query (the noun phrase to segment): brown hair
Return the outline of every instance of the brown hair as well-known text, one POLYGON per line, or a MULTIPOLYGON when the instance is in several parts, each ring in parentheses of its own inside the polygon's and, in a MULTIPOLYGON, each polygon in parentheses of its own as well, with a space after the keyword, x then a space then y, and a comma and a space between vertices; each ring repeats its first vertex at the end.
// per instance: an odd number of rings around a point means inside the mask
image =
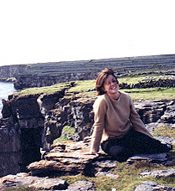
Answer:
POLYGON ((108 68, 106 68, 100 72, 96 80, 96 86, 95 88, 97 92, 97 95, 102 95, 106 93, 107 92, 105 92, 102 90, 104 85, 105 80, 106 80, 109 75, 113 75, 115 78, 118 84, 118 80, 116 76, 115 75, 113 70, 108 68))

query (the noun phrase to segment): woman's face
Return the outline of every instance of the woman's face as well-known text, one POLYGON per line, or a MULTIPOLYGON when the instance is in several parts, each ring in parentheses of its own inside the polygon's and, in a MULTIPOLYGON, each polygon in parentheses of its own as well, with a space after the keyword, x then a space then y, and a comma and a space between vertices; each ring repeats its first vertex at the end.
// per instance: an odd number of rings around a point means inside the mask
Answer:
POLYGON ((117 95, 119 87, 119 86, 116 79, 113 75, 109 75, 105 81, 103 87, 103 91, 104 91, 111 97, 115 97, 113 96, 117 95))

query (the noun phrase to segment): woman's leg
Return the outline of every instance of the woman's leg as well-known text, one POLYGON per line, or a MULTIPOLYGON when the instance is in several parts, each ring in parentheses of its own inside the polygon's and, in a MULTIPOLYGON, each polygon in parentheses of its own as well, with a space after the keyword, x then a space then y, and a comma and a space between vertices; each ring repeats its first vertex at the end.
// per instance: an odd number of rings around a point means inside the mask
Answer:
POLYGON ((144 134, 138 132, 133 129, 131 129, 125 136, 119 139, 114 139, 105 141, 101 146, 102 146, 103 151, 107 153, 120 162, 124 162, 125 161, 130 157, 135 154, 150 154, 167 152, 172 149, 172 147, 165 144, 162 144, 160 141, 150 137, 144 134))
POLYGON ((148 154, 161 153, 170 151, 172 148, 170 144, 170 146, 166 144, 162 144, 160 141, 150 137, 144 134, 138 132, 134 130, 133 130, 126 136, 128 136, 127 139, 128 139, 127 144, 129 143, 128 148, 132 150, 134 153, 135 154, 148 154))
POLYGON ((124 162, 125 161, 130 157, 134 154, 133 153, 123 145, 121 140, 119 139, 115 139, 111 140, 108 140, 103 143, 102 144, 101 146, 103 151, 110 155, 111 156, 115 159, 120 162, 124 162))

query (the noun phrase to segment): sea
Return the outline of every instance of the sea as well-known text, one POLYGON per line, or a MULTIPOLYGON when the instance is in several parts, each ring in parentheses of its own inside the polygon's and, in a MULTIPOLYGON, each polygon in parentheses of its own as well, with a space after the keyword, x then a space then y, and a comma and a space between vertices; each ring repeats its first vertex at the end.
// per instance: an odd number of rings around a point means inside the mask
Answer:
POLYGON ((2 103, 2 99, 8 100, 8 95, 12 94, 13 93, 17 92, 18 91, 14 88, 14 84, 11 82, 0 82, 0 118, 2 118, 2 113, 1 113, 3 105, 2 103))

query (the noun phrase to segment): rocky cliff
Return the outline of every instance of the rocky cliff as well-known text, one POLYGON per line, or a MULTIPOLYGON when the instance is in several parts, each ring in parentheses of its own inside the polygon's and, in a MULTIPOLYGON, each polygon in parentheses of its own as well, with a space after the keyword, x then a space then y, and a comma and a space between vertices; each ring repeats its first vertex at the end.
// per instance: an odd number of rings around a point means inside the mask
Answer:
MULTIPOLYGON (((69 191, 82 189, 87 190, 96 190, 94 183, 87 181, 79 181, 73 184, 69 185, 66 181, 59 178, 60 176, 81 175, 92 177, 107 176, 116 181, 120 176, 112 171, 118 166, 118 162, 114 160, 101 151, 99 156, 92 155, 90 156, 81 154, 89 150, 89 146, 90 136, 92 132, 93 116, 92 106, 95 99, 87 96, 81 97, 77 94, 72 97, 67 97, 64 88, 55 94, 38 94, 26 96, 13 95, 9 96, 9 100, 4 102, 3 117, 0 121, 0 136, 2 140, 0 158, 0 177, 5 176, 0 179, 0 188, 12 187, 17 187, 22 185, 31 187, 36 189, 55 190, 65 190, 69 191), (62 128, 67 125, 75 128, 75 134, 65 134, 62 128), (70 141, 57 143, 53 144, 53 141, 60 136, 66 136, 70 141), (6 176, 7 174, 15 174, 6 176)), ((135 106, 147 128, 152 132, 156 129, 166 126, 172 130, 175 128, 175 100, 168 100, 148 100, 135 102, 135 106)), ((139 176, 154 176, 155 172, 160 177, 164 176, 173 177, 175 173, 173 169, 169 169, 174 163, 175 159, 164 153, 157 155, 145 155, 133 156, 127 161, 127 165, 131 165, 137 161, 146 161, 149 163, 168 167, 165 171, 142 172, 139 176)), ((162 189, 173 189, 173 187, 161 185, 155 182, 144 182, 135 189, 140 190, 146 187, 152 189, 155 187, 162 189)), ((160 137, 158 139, 175 145, 175 137, 160 137)))
MULTIPOLYGON (((49 152, 55 139, 61 136, 67 136, 67 139, 75 141, 81 141, 86 137, 91 135, 94 116, 92 109, 92 106, 96 98, 94 97, 82 96, 80 97, 78 93, 71 97, 66 97, 65 86, 60 91, 53 94, 41 94, 27 95, 23 96, 17 93, 10 96, 8 101, 3 100, 3 109, 2 113, 3 117, 0 121, 1 150, 0 177, 10 173, 14 174, 21 171, 27 171, 26 166, 32 162, 40 160, 42 155, 46 152, 49 152), (74 134, 66 134, 63 130, 64 126, 70 126, 75 129, 74 134), (9 164, 10 164, 14 167, 12 168, 9 164), (9 155, 14 157, 9 157, 9 155)), ((152 130, 164 124, 172 127, 175 122, 174 114, 175 112, 175 100, 165 100, 149 101, 135 102, 136 109, 149 130, 152 130)), ((168 142, 173 142, 175 139, 169 139, 168 142)))
POLYGON ((15 78, 15 76, 17 76, 21 74, 26 73, 28 69, 28 66, 26 65, 8 65, 6 66, 0 66, 0 79, 1 81, 5 81, 9 79, 7 78, 15 78))

